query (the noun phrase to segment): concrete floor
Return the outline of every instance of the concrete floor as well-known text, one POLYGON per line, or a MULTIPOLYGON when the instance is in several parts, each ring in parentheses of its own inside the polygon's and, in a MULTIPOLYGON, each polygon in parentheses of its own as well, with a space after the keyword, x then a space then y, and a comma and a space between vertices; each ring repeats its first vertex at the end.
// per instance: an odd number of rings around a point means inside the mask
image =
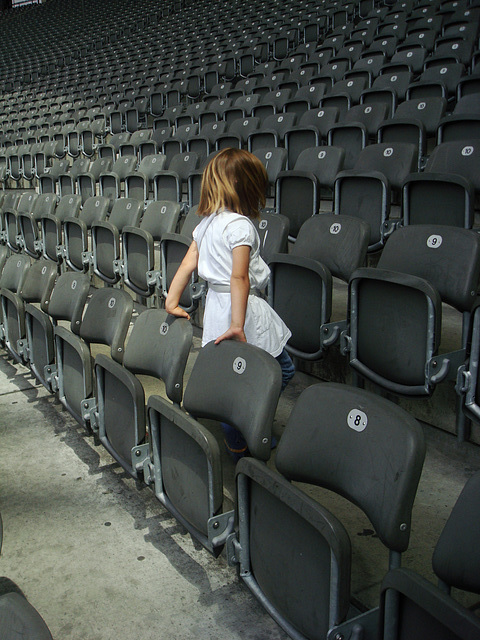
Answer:
MULTIPOLYGON (((37 384, 25 367, 13 363, 0 349, 0 508, 4 523, 4 542, 0 573, 16 581, 43 616, 56 640, 125 640, 129 638, 191 640, 221 640, 226 639, 279 640, 287 637, 237 578, 222 554, 217 560, 197 544, 157 501, 150 489, 137 485, 43 388, 37 384)), ((479 447, 473 444, 458 444, 452 435, 425 425, 428 453, 415 505, 411 543, 402 563, 433 580, 430 561, 436 539, 466 479, 480 467, 479 447)), ((355 507, 318 489, 303 488, 331 507, 350 531, 353 553, 352 593, 369 607, 378 601, 379 585, 386 570, 387 554, 366 519, 355 507)), ((296 397, 307 386, 319 380, 298 372, 281 398, 273 430, 280 436, 296 397)), ((233 495, 233 463, 225 456, 224 463, 226 503, 233 495)), ((196 337, 189 368, 199 347, 196 337)), ((473 604, 478 597, 466 597, 464 602, 473 604)))

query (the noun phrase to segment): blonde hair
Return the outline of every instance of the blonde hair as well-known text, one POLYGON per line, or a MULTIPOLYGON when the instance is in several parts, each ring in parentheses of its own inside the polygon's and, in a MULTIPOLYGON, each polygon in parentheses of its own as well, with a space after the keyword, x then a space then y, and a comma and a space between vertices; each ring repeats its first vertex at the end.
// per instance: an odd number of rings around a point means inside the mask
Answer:
POLYGON ((261 161, 254 155, 246 150, 233 148, 226 148, 218 153, 209 163, 203 172, 200 200, 197 211, 198 215, 207 216, 222 209, 226 209, 250 217, 259 217, 259 209, 265 206, 266 199, 265 194, 268 181, 266 170, 261 161))

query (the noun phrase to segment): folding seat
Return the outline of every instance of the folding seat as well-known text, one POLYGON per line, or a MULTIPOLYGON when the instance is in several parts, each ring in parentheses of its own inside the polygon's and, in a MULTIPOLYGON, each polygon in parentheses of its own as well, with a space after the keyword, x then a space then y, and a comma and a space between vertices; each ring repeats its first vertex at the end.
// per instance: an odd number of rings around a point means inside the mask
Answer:
POLYGON ((240 577, 273 618, 290 637, 313 640, 338 637, 374 637, 379 613, 375 609, 363 614, 350 602, 351 546, 349 535, 339 517, 320 502, 310 497, 301 483, 327 489, 356 505, 369 519, 381 542, 390 552, 389 567, 398 566, 402 553, 407 550, 412 526, 412 510, 425 456, 425 443, 420 424, 406 412, 387 400, 371 393, 341 384, 323 383, 308 387, 299 397, 288 420, 278 448, 275 471, 255 458, 242 458, 236 466, 235 531, 227 540, 227 554, 230 564, 238 566, 240 577))
POLYGON ((395 142, 390 145, 385 143, 367 146, 361 151, 353 169, 344 171, 338 173, 335 182, 334 209, 337 214, 354 216, 365 220, 370 226, 370 243, 368 248, 369 252, 375 252, 382 248, 388 235, 392 230, 395 220, 391 214, 392 202, 396 200, 404 182, 417 167, 417 153, 415 145, 395 142))
POLYGON ((288 245, 289 221, 287 217, 277 213, 268 213, 263 211, 260 218, 253 220, 260 238, 260 253, 265 262, 268 264, 273 256, 278 253, 288 253, 288 245))
MULTIPOLYGON (((429 396, 442 380, 456 379, 458 366, 465 364, 468 322, 478 285, 480 269, 480 244, 478 235, 469 230, 439 225, 411 225, 395 230, 386 243, 376 268, 359 269, 351 276, 349 286, 350 314, 348 331, 344 334, 345 350, 354 371, 392 393, 410 396, 429 396), (454 349, 446 353, 442 338, 442 302, 450 306, 462 322, 462 335, 455 342, 454 349), (380 349, 379 336, 385 336, 380 349)), ((462 416, 457 412, 457 432, 462 431, 462 416)))
POLYGON ((173 156, 186 150, 187 143, 190 138, 198 134, 198 124, 189 123, 189 124, 182 125, 175 129, 173 136, 164 140, 162 144, 162 151, 167 157, 167 162, 171 160, 173 156))
POLYGON ((465 74, 465 68, 463 64, 448 62, 444 64, 433 64, 424 71, 415 82, 410 85, 407 91, 407 99, 418 98, 424 98, 430 96, 441 96, 447 99, 453 98, 456 94, 458 83, 465 74))
POLYGON ((133 477, 139 477, 141 470, 140 462, 143 452, 151 446, 145 442, 146 432, 146 417, 145 406, 147 397, 160 391, 160 383, 164 382, 169 407, 173 407, 172 403, 180 403, 183 393, 183 375, 192 340, 192 328, 188 320, 171 317, 162 309, 149 309, 140 314, 135 323, 126 345, 122 365, 104 354, 97 355, 95 359, 95 390, 96 406, 90 408, 90 426, 98 434, 100 441, 113 458, 133 477), (149 376, 149 384, 145 389, 136 375, 149 376))
POLYGON ((2 337, 6 348, 12 357, 18 362, 22 362, 26 336, 25 329, 25 303, 33 303, 47 305, 54 285, 57 274, 56 266, 52 263, 45 260, 37 260, 28 269, 20 287, 10 290, 8 280, 0 288, 0 296, 2 313, 1 317, 2 321, 1 327, 2 337))
POLYGON ((434 146, 439 122, 446 112, 447 104, 445 98, 435 96, 431 97, 407 100, 399 105, 392 119, 385 121, 378 130, 378 142, 392 142, 397 141, 410 142, 418 146, 419 171, 424 165, 426 157, 434 146))
POLYGON ((23 349, 23 356, 37 380, 51 392, 52 388, 52 377, 55 373, 54 327, 61 321, 69 322, 71 331, 77 335, 80 328, 82 315, 90 287, 89 275, 72 272, 66 272, 58 278, 51 294, 48 304, 44 304, 39 307, 31 303, 25 305, 26 344, 23 349))
POLYGON ((52 165, 46 168, 44 173, 38 176, 40 193, 56 193, 57 184, 59 179, 59 176, 64 174, 68 171, 69 165, 69 161, 66 159, 61 159, 55 158, 52 163, 52 165))
POLYGON ((236 98, 232 107, 242 109, 244 116, 248 116, 252 115, 252 109, 259 103, 260 99, 260 95, 256 94, 247 94, 236 98))
POLYGON ((199 160, 197 154, 193 152, 177 153, 168 164, 168 168, 156 174, 154 181, 154 194, 155 200, 170 200, 176 202, 182 202, 182 196, 183 192, 186 187, 189 175, 197 169, 199 160))
POLYGON ((330 347, 340 339, 341 331, 346 328, 346 310, 342 311, 343 317, 331 319, 332 309, 333 281, 334 277, 347 282, 353 271, 364 264, 369 240, 369 228, 367 223, 357 218, 325 213, 308 218, 302 225, 298 233, 296 241, 288 255, 284 254, 273 255, 270 259, 271 279, 268 290, 269 302, 292 331, 292 335, 286 346, 288 352, 293 356, 312 361, 321 359, 330 347))
POLYGON ((412 47, 413 46, 420 46, 426 49, 428 53, 433 51, 437 37, 437 34, 435 30, 426 28, 422 29, 413 29, 411 30, 407 27, 408 32, 402 44, 402 48, 412 47))
POLYGON ((402 225, 417 224, 433 224, 450 225, 471 230, 474 223, 474 213, 475 195, 473 187, 466 179, 459 175, 423 171, 425 172, 410 175, 405 181, 402 190, 402 225))
POLYGON ((130 198, 120 198, 115 201, 107 222, 103 220, 93 222, 91 229, 91 251, 83 255, 84 259, 89 258, 93 267, 94 274, 109 285, 116 284, 121 277, 113 264, 120 259, 121 237, 124 226, 138 226, 143 210, 143 201, 134 200, 130 198))
POLYGON ((265 118, 260 129, 253 132, 248 136, 247 144, 250 151, 275 146, 283 146, 286 132, 294 127, 296 122, 296 115, 292 113, 282 113, 280 114, 273 114, 265 118))
POLYGON ((119 155, 121 156, 132 155, 138 157, 139 153, 139 148, 142 144, 147 142, 151 139, 153 131, 150 129, 141 129, 133 132, 128 141, 129 142, 119 144, 119 155))
POLYGON ((460 80, 457 85, 457 101, 454 109, 454 113, 471 113, 478 113, 478 108, 475 107, 475 103, 479 100, 478 95, 480 92, 480 73, 474 71, 472 74, 465 77, 460 80))
POLYGON ((105 220, 108 214, 110 201, 106 196, 93 196, 85 201, 78 217, 66 217, 63 223, 63 245, 57 249, 62 259, 69 269, 79 272, 85 272, 88 270, 90 263, 89 257, 86 253, 89 249, 91 242, 90 230, 94 222, 105 220))
POLYGON ((219 135, 216 140, 216 150, 220 150, 227 147, 237 147, 239 148, 246 147, 248 139, 251 133, 260 128, 260 118, 253 116, 249 118, 241 118, 236 120, 229 125, 226 133, 219 135))
POLYGON ((60 198, 66 195, 72 194, 76 192, 77 180, 79 175, 88 172, 90 164, 90 159, 87 157, 77 157, 74 161, 72 165, 68 168, 67 172, 59 175, 57 181, 59 196, 60 198))
MULTIPOLYGON (((30 259, 25 255, 22 254, 18 255, 11 255, 6 260, 0 278, 0 295, 3 295, 3 292, 7 290, 14 294, 20 291, 24 283, 30 264, 30 259)), ((2 331, 0 337, 0 344, 4 346, 5 340, 5 336, 2 328, 2 331)), ((2 315, 0 316, 0 320, 3 328, 4 318, 2 309, 2 315)))
POLYGON ((55 371, 52 377, 52 389, 58 393, 58 398, 62 404, 79 423, 88 428, 91 407, 95 406, 93 365, 95 353, 100 352, 99 345, 105 345, 109 348, 109 355, 113 361, 121 363, 123 359, 125 341, 133 310, 133 300, 126 292, 112 288, 103 288, 95 291, 89 300, 81 320, 79 331, 75 333, 63 326, 55 326, 54 331, 55 353, 55 371))
POLYGON ((125 285, 138 295, 145 298, 152 296, 155 292, 161 289, 161 276, 160 243, 165 233, 175 233, 180 216, 181 208, 179 204, 169 201, 155 201, 149 203, 144 213, 139 227, 124 226, 122 236, 122 258, 114 263, 114 268, 121 276, 125 285))
POLYGON ((38 194, 31 192, 24 192, 19 198, 15 205, 15 208, 6 207, 2 210, 3 224, 5 232, 5 241, 10 250, 15 253, 18 253, 21 249, 19 233, 18 215, 21 213, 32 213, 38 194))
POLYGON ((214 121, 202 125, 198 135, 191 138, 187 141, 187 151, 189 152, 193 151, 202 159, 208 156, 215 148, 217 137, 227 132, 227 123, 223 121, 214 121))
POLYGON ((332 106, 330 107, 320 108, 312 108, 307 110, 301 117, 298 122, 298 127, 309 127, 314 126, 319 132, 323 139, 326 139, 327 132, 332 125, 340 119, 340 111, 338 107, 332 106))
MULTIPOLYGON (((353 168, 357 160, 360 153, 368 143, 367 132, 365 126, 360 123, 351 123, 353 124, 343 123, 333 125, 328 132, 327 139, 328 146, 336 146, 344 149, 345 154, 344 158, 343 169, 348 170, 353 168)), ((362 109, 369 108, 360 105, 362 109)))
POLYGON ((63 246, 63 222, 68 217, 77 217, 80 211, 81 204, 81 196, 77 194, 65 196, 61 198, 56 207, 53 215, 49 213, 42 213, 40 220, 41 234, 40 232, 39 246, 43 257, 54 262, 60 267, 63 257, 62 252, 57 249, 63 246))
POLYGON ((428 57, 428 62, 430 65, 433 61, 452 62, 461 63, 467 67, 470 64, 474 48, 474 44, 475 38, 465 39, 461 37, 449 36, 444 36, 444 37, 437 39, 433 53, 428 57))
POLYGON ((370 84, 373 84, 374 79, 379 75, 382 68, 387 62, 386 56, 381 52, 375 52, 369 53, 367 50, 356 63, 355 61, 351 71, 357 74, 364 73, 370 80, 370 84))
POLYGON ((318 107, 321 99, 324 94, 324 87, 312 85, 308 84, 299 88, 292 99, 285 103, 283 111, 296 113, 300 117, 303 113, 309 109, 318 107))
POLYGON ((263 120, 270 115, 282 112, 285 104, 288 102, 292 94, 291 89, 278 89, 266 93, 261 100, 252 110, 252 115, 263 120))
POLYGON ((303 150, 298 157, 293 170, 279 172, 276 183, 276 206, 277 212, 282 214, 289 218, 290 224, 290 237, 295 239, 302 224, 311 216, 319 212, 322 190, 332 191, 337 173, 343 169, 345 151, 338 147, 320 146, 303 150))
POLYGON ((100 195, 108 197, 112 207, 115 200, 123 195, 125 186, 125 182, 126 176, 130 174, 135 169, 137 162, 136 156, 125 155, 117 159, 110 170, 106 172, 102 172, 99 176, 98 180, 100 195))
POLYGON ((474 138, 470 140, 460 140, 448 142, 444 142, 436 146, 433 150, 425 167, 425 171, 448 174, 455 174, 463 177, 469 182, 477 194, 480 190, 480 181, 479 160, 480 146, 474 138))
POLYGON ((145 480, 152 485, 157 498, 189 532, 199 542, 216 556, 220 553, 233 526, 233 512, 222 512, 223 494, 222 466, 219 445, 211 431, 199 421, 205 419, 227 422, 240 430, 248 444, 251 455, 256 459, 267 460, 270 456, 271 430, 281 385, 281 370, 274 358, 264 351, 250 344, 225 341, 217 345, 210 344, 202 348, 196 360, 185 390, 183 409, 156 395, 150 397, 147 408, 149 422, 150 450, 139 450, 139 464, 145 480), (265 381, 261 388, 255 381, 265 381), (213 382, 205 387, 205 379, 213 382))
POLYGON ((128 143, 132 134, 126 132, 118 133, 113 135, 108 139, 108 143, 105 142, 97 146, 97 153, 98 157, 103 158, 107 158, 111 160, 113 164, 117 158, 120 152, 120 145, 128 143))
POLYGON ((85 203, 88 198, 93 197, 97 194, 97 184, 101 174, 107 172, 112 168, 113 162, 111 158, 105 157, 99 157, 91 163, 88 172, 78 175, 77 180, 77 193, 81 194, 82 203, 85 203))
POLYGON ((351 62, 352 65, 359 59, 362 53, 365 49, 365 44, 361 38, 357 40, 355 37, 345 41, 342 47, 338 52, 338 57, 343 58, 348 58, 351 62))
MULTIPOLYGON (((280 172, 285 171, 286 168, 287 152, 284 148, 278 147, 265 147, 252 150, 253 154, 263 163, 267 172, 269 189, 268 188, 269 193, 275 185, 278 176, 280 172)), ((273 196, 276 194, 273 191, 273 196)))
POLYGON ((380 604, 380 631, 385 638, 388 631, 393 631, 393 638, 419 637, 434 633, 435 637, 448 639, 459 638, 476 638, 480 632, 480 622, 475 613, 458 602, 457 595, 452 596, 452 587, 479 594, 480 586, 476 571, 478 550, 474 542, 478 531, 478 502, 480 487, 480 478, 478 472, 467 481, 441 533, 433 554, 433 569, 438 578, 437 587, 413 571, 406 568, 395 569, 388 573, 382 584, 380 604), (387 612, 393 600, 399 615, 393 623, 387 612), (467 555, 466 549, 472 549, 467 555))
POLYGON ((320 101, 320 105, 323 109, 327 106, 339 106, 341 116, 353 105, 359 103, 361 94, 367 88, 367 79, 363 77, 354 77, 340 80, 336 82, 332 88, 320 101))
POLYGON ((422 72, 427 54, 427 49, 421 46, 406 47, 399 46, 390 61, 389 67, 399 70, 410 70, 415 75, 422 72))
POLYGON ((373 104, 362 104, 351 107, 342 119, 342 123, 346 125, 362 125, 366 133, 366 139, 372 141, 376 140, 378 130, 381 124, 387 117, 388 109, 387 105, 381 103, 373 104))
POLYGON ((42 250, 40 241, 41 237, 39 232, 40 228, 40 221, 43 216, 49 215, 53 215, 57 204, 56 196, 53 194, 40 194, 35 200, 31 212, 21 211, 17 212, 17 220, 19 235, 22 237, 18 244, 21 246, 23 251, 33 258, 39 258, 42 250))
POLYGON ((154 154, 152 155, 147 155, 140 163, 137 170, 125 176, 125 197, 134 199, 145 202, 153 198, 153 184, 154 178, 157 173, 165 168, 166 158, 165 154, 154 154))
POLYGON ((139 144, 138 153, 140 161, 148 155, 158 154, 164 141, 172 136, 173 132, 173 127, 169 126, 160 126, 156 127, 157 122, 155 120, 153 131, 150 139, 139 144))
MULTIPOLYGON (((392 105, 390 112, 391 116, 396 111, 397 104, 405 100, 406 94, 408 87, 412 81, 413 76, 411 71, 405 71, 391 70, 387 68, 380 75, 375 78, 370 89, 364 90, 366 95, 371 94, 375 95, 384 93, 388 96, 390 93, 390 100, 385 100, 392 105)), ((370 102, 373 100, 370 97, 370 102)))
POLYGON ((473 94, 465 96, 459 99, 452 113, 445 117, 439 122, 437 130, 437 144, 458 140, 480 139, 480 118, 478 114, 480 113, 480 92, 477 94, 473 94))

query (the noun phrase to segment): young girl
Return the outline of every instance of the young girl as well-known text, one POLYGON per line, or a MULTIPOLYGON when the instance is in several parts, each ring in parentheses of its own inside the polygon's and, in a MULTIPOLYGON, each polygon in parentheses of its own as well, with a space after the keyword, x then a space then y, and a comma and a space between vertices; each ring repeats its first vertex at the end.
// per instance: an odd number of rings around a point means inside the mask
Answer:
MULTIPOLYGON (((198 269, 199 276, 209 283, 204 315, 202 346, 213 340, 216 344, 226 339, 245 341, 264 349, 278 360, 282 368, 283 389, 294 374, 293 363, 284 348, 291 333, 278 315, 258 293, 268 284, 269 268, 260 256, 260 239, 251 219, 259 217, 259 208, 265 206, 265 195, 267 176, 264 166, 254 155, 245 150, 228 148, 218 153, 207 166, 203 175, 200 199, 197 213, 203 218, 194 231, 192 243, 170 286, 165 305, 167 312, 176 316, 189 318, 188 313, 178 304, 194 270, 198 269)), ((227 425, 223 425, 227 448, 236 458, 246 454, 246 444, 239 432, 227 425)))

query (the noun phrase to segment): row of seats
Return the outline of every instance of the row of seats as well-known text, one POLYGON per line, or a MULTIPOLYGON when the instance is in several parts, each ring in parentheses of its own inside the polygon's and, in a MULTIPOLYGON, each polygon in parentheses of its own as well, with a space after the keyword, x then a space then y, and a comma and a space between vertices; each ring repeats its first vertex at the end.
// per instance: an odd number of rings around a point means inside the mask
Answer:
MULTIPOLYGON (((397 407, 362 390, 328 383, 309 388, 298 400, 279 445, 276 472, 266 467, 279 386, 278 364, 251 346, 229 343, 202 350, 183 393, 183 372, 191 341, 191 325, 152 308, 135 317, 131 294, 113 287, 91 290, 92 273, 111 285, 109 277, 143 298, 157 290, 160 299, 188 244, 194 214, 180 227, 180 204, 187 194, 176 192, 177 203, 152 202, 143 213, 145 197, 119 198, 115 173, 90 181, 96 193, 73 193, 56 202, 57 189, 79 189, 67 165, 43 175, 42 190, 32 207, 31 193, 21 202, 5 206, 0 260, 5 262, 0 280, 2 339, 8 353, 24 364, 102 444, 129 474, 152 488, 159 501, 215 556, 225 547, 230 563, 239 567, 241 578, 292 638, 331 638, 350 633, 382 638, 398 623, 398 638, 414 638, 413 626, 425 637, 441 637, 440 625, 461 637, 478 636, 478 620, 452 600, 399 566, 399 554, 408 547, 411 511, 426 448, 418 424, 397 407), (291 481, 331 488, 364 509, 391 555, 390 569, 382 590, 381 611, 362 616, 349 602, 350 547, 344 525, 321 505, 311 500, 291 481), (201 421, 206 419, 225 421, 241 430, 253 455, 237 465, 235 512, 223 512, 223 482, 218 443, 201 421), (160 250, 156 261, 146 262, 155 238, 160 250), (146 391, 138 377, 146 375, 155 383, 146 391), (167 398, 158 395, 159 378, 164 381, 167 398)), ((275 213, 259 222, 264 253, 273 270, 268 299, 293 330, 288 350, 299 358, 316 359, 338 344, 356 373, 395 393, 428 396, 442 380, 455 378, 462 407, 457 427, 461 440, 469 436, 461 415, 477 421, 480 414, 475 398, 478 381, 478 236, 470 230, 434 226, 401 228, 369 219, 368 199, 374 197, 389 212, 391 180, 371 173, 368 157, 339 183, 346 153, 330 184, 343 215, 301 215, 293 194, 302 176, 318 203, 322 181, 312 175, 314 157, 342 147, 336 143, 320 147, 318 142, 302 145, 285 175, 276 174, 275 213), (464 321, 459 348, 445 353, 440 344, 442 301, 455 308, 464 321), (332 290, 336 278, 349 283, 349 304, 342 318, 332 318, 332 290), (384 248, 377 269, 363 266, 374 232, 384 248), (364 214, 357 216, 359 186, 365 198, 364 214), (290 254, 286 252, 286 234, 296 239, 290 254), (296 162, 305 151, 305 177, 296 162)), ((120 136, 154 123, 143 118, 181 118, 189 101, 208 104, 249 94, 246 75, 258 86, 277 69, 285 82, 304 62, 318 65, 308 79, 333 71, 341 47, 369 26, 358 21, 371 5, 296 2, 230 3, 213 16, 210 5, 199 3, 194 17, 185 12, 135 24, 140 10, 152 17, 155 3, 139 2, 122 33, 102 33, 94 54, 78 40, 55 61, 52 54, 20 60, 11 37, 12 56, 2 77, 3 86, 14 85, 20 90, 4 98, 16 104, 6 122, 9 142, 37 131, 24 118, 36 92, 60 99, 48 105, 70 130, 55 132, 60 155, 105 159, 113 130, 120 136), (87 117, 101 123, 85 146, 74 115, 79 103, 106 109, 103 118, 87 117), (145 79, 155 67, 160 82, 144 99, 145 79), (200 42, 208 58, 197 63, 189 54, 200 42), (150 47, 153 41, 171 40, 172 49, 150 47), (106 93, 108 67, 118 75, 106 93), (147 70, 144 59, 157 53, 159 60, 147 70), (117 61, 108 54, 125 45, 117 61), (252 28, 241 38, 239 32, 247 21, 252 28), (148 49, 134 48, 141 36, 148 49), (219 39, 208 46, 207 34, 219 39), (197 26, 204 14, 208 25, 197 26)), ((435 570, 446 584, 479 591, 472 557, 461 558, 461 550, 474 548, 478 483, 471 482, 443 535, 435 570)), ((376 26, 350 56, 346 67, 355 66, 354 56, 370 51, 375 35, 383 36, 374 66, 390 61, 415 25, 428 41, 425 19, 444 37, 457 8, 449 2, 416 8, 405 2, 396 23, 405 25, 405 37, 379 31, 395 15, 386 6, 370 11, 376 26)), ((325 83, 322 99, 339 99, 334 94, 355 79, 341 77, 325 83)), ((182 305, 195 307, 205 290, 194 280, 182 305)), ((439 205, 453 181, 444 174, 437 191, 439 205)), ((421 48, 422 64, 416 69, 412 87, 434 47, 421 48)), ((465 160, 475 154, 475 140, 461 146, 465 160)), ((396 159, 395 143, 388 141, 382 157, 396 159)), ((157 122, 157 131, 176 124, 175 132, 188 122, 157 122)), ((464 181, 459 191, 474 200, 471 186, 464 181)), ((112 145, 109 170, 121 153, 112 145)), ((479 57, 465 61, 471 76, 479 57)), ((447 109, 454 106, 449 90, 447 109)))
MULTIPOLYGON (((418 423, 403 410, 374 394, 344 385, 324 383, 307 388, 297 400, 279 444, 274 471, 264 463, 270 456, 271 429, 281 385, 279 364, 265 352, 245 343, 229 342, 204 347, 199 354, 184 390, 183 374, 193 335, 189 321, 173 318, 160 309, 145 310, 132 322, 133 300, 126 292, 108 287, 92 291, 89 276, 68 271, 57 278, 55 265, 44 261, 30 262, 19 255, 8 258, 0 279, 5 347, 12 344, 15 315, 24 317, 27 332, 21 358, 39 380, 47 373, 49 384, 72 415, 93 434, 130 476, 151 487, 160 503, 209 551, 217 556, 225 545, 230 564, 239 567, 241 578, 291 638, 321 639, 345 632, 383 639, 388 628, 410 629, 413 624, 429 637, 432 627, 462 638, 474 638, 480 629, 478 619, 443 592, 410 571, 399 568, 401 554, 409 547, 412 508, 425 454, 424 436, 418 423), (350 601, 351 550, 347 532, 339 519, 297 487, 292 481, 328 488, 347 498, 366 512, 384 546, 390 550, 390 568, 382 585, 381 607, 362 614, 350 601), (241 460, 236 467, 235 511, 223 511, 222 465, 218 442, 201 421, 205 419, 224 421, 240 429, 247 441, 252 457, 241 460), (54 361, 46 364, 41 354, 52 349, 54 361), (148 376, 153 384, 146 389, 138 376, 148 376), (164 381, 166 397, 158 394, 158 380, 164 381), (393 612, 390 607, 400 598, 405 605, 393 612), (108 346, 108 353, 98 352, 98 344, 108 346), (303 598, 291 598, 300 588, 303 598)), ((478 503, 479 479, 477 474, 466 486, 436 547, 434 568, 444 584, 480 592, 471 543, 478 531, 478 503)))

